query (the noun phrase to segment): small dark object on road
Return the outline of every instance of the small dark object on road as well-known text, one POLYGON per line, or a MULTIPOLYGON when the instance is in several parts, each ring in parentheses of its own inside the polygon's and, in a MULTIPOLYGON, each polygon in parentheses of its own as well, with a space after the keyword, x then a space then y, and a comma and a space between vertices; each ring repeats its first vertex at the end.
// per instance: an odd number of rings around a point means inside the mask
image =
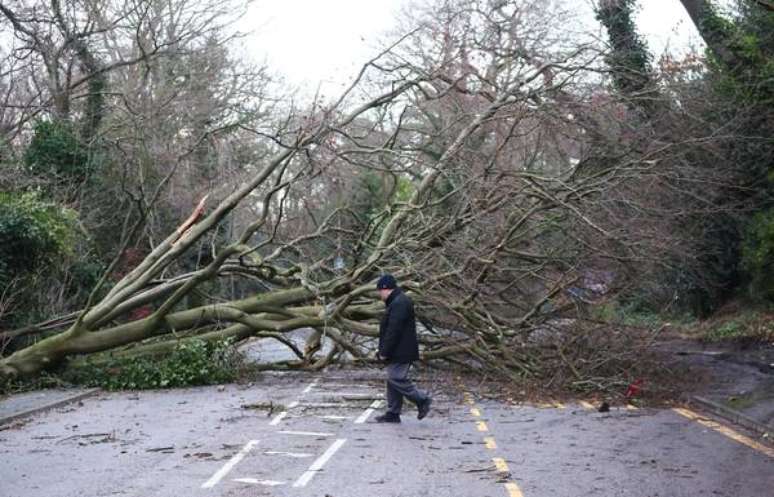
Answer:
POLYGON ((609 406, 608 402, 603 402, 598 409, 599 412, 609 412, 610 410, 610 404, 609 406))

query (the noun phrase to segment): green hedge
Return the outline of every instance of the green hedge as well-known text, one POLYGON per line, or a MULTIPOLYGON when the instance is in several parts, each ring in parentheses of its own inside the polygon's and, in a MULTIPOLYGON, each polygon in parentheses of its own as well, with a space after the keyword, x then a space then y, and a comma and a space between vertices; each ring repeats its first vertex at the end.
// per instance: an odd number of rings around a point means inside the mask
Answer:
POLYGON ((774 208, 757 214, 749 225, 743 245, 743 254, 742 263, 743 267, 750 277, 751 281, 751 293, 754 298, 774 301, 774 208))
POLYGON ((57 264, 56 259, 71 254, 77 234, 77 215, 74 211, 40 199, 36 193, 8 193, 0 192, 0 266, 0 286, 8 285, 12 280, 25 278, 47 264, 52 265, 57 264))
POLYGON ((76 383, 91 386, 98 386, 110 390, 133 389, 153 389, 215 384, 232 381, 237 377, 238 359, 229 341, 208 342, 196 339, 182 342, 169 354, 161 357, 153 356, 133 357, 114 359, 104 363, 82 366, 65 374, 65 378, 76 383))

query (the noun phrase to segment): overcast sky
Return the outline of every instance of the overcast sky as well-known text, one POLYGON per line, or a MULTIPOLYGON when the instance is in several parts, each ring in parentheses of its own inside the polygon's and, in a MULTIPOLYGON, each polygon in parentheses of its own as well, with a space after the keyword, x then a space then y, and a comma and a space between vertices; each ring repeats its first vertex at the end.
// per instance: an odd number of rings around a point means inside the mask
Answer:
MULTIPOLYGON (((284 76, 289 84, 301 86, 313 91, 319 83, 333 91, 354 76, 362 64, 378 52, 379 35, 394 26, 395 13, 410 4, 412 0, 254 0, 243 25, 254 33, 245 40, 244 49, 257 62, 267 61, 274 70, 284 76)), ((691 44, 700 44, 700 39, 679 0, 640 0, 641 10, 637 17, 638 28, 657 57, 666 50, 684 53, 691 44)), ((569 5, 582 5, 591 13, 589 0, 567 0, 569 5)))

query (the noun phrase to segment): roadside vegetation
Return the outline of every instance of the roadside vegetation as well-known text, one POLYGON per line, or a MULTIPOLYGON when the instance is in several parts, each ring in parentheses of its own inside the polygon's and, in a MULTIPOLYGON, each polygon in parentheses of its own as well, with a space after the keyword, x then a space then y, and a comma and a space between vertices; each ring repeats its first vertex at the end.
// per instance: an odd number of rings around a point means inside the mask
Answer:
POLYGON ((425 363, 503 382, 574 392, 619 393, 641 377, 657 378, 663 366, 650 350, 673 322, 683 323, 704 340, 772 342, 766 306, 773 300, 774 211, 774 12, 768 2, 737 1, 726 11, 710 0, 681 0, 707 47, 680 58, 654 56, 636 30, 636 0, 599 0, 595 10, 605 38, 565 30, 570 15, 559 2, 437 0, 422 3, 402 20, 400 32, 341 95, 304 103, 271 77, 269 68, 247 64, 236 56, 240 38, 232 24, 247 6, 240 1, 178 0, 167 2, 31 2, 0 5, 0 34, 13 42, 0 50, 0 196, 0 379, 8 390, 44 377, 112 388, 161 388, 231 381, 239 375, 233 347, 250 338, 282 342, 291 357, 254 368, 315 371, 337 364, 374 364, 371 347, 382 308, 373 290, 378 274, 392 272, 412 294, 427 331, 420 336, 425 363), (751 303, 732 318, 713 317, 734 300, 751 303), (298 329, 312 329, 303 346, 287 338, 298 329))

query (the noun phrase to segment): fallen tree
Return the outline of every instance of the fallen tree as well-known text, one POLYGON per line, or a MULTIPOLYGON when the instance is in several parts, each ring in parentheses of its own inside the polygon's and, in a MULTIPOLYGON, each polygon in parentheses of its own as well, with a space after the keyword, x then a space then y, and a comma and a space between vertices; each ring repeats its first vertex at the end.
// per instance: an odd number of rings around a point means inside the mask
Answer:
MULTIPOLYGON (((613 360, 598 361, 595 368, 566 350, 581 347, 583 331, 554 324, 568 305, 567 288, 584 288, 590 270, 598 266, 614 274, 644 261, 640 239, 625 229, 625 213, 606 203, 607 194, 658 175, 654 166, 668 147, 579 172, 575 168, 588 154, 586 133, 610 125, 584 92, 588 72, 597 70, 599 53, 593 46, 559 39, 558 16, 516 3, 448 3, 424 17, 421 25, 364 67, 354 84, 335 102, 288 115, 272 134, 252 129, 256 137, 274 145, 275 155, 261 164, 250 164, 251 176, 218 201, 204 198, 187 220, 111 287, 107 271, 84 307, 74 317, 31 328, 56 333, 0 359, 3 376, 31 375, 71 357, 152 341, 136 350, 161 352, 182 338, 223 339, 256 336, 282 341, 298 359, 276 366, 319 369, 347 354, 356 360, 369 361, 368 339, 376 336, 381 304, 375 299, 374 280, 381 272, 393 272, 414 296, 420 313, 431 329, 422 335, 423 358, 483 369, 509 379, 542 376, 547 365, 558 363, 573 373, 570 380, 582 385, 613 360), (302 327, 316 329, 303 351, 283 336, 302 327), (233 237, 216 242, 213 234, 227 218, 237 229, 233 237), (206 288, 218 282, 238 282, 241 290, 208 294, 206 288), (180 260, 198 252, 196 270, 184 271, 180 260), (323 333, 335 346, 322 357, 317 356, 323 333), (208 303, 192 306, 188 304, 194 295, 204 294, 208 303), (543 341, 547 328, 556 331, 556 340, 543 341), (208 257, 201 257, 201 247, 210 236, 208 257)), ((587 341, 582 349, 594 354, 594 344, 587 341)), ((636 356, 637 347, 628 347, 628 358, 636 356)))

